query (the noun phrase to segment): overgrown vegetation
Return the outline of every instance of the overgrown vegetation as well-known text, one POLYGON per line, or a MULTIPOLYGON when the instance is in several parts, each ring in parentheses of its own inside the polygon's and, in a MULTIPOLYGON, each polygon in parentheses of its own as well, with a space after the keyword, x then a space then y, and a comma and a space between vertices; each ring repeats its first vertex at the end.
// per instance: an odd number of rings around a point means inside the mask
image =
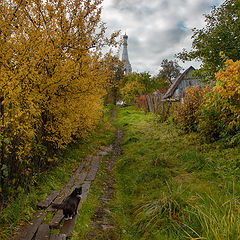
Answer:
POLYGON ((239 186, 239 146, 231 148, 225 148, 221 141, 210 144, 199 142, 199 135, 195 133, 185 134, 180 130, 176 129, 170 122, 158 123, 155 116, 136 111, 133 107, 119 109, 117 125, 123 128, 125 133, 123 147, 123 154, 115 167, 116 183, 116 196, 112 203, 115 219, 118 224, 119 238, 124 239, 213 239, 230 239, 234 240, 240 238, 240 231, 238 220, 240 216, 239 186))
MULTIPOLYGON (((110 123, 111 108, 104 108, 104 116, 101 122, 92 134, 87 137, 86 139, 74 144, 68 146, 68 147, 63 153, 59 155, 59 165, 45 172, 41 172, 38 177, 34 179, 34 185, 29 185, 27 193, 24 188, 18 187, 17 192, 13 198, 9 198, 8 204, 1 208, 0 219, 0 239, 10 239, 17 226, 18 226, 27 221, 31 220, 32 215, 36 209, 37 203, 43 200, 54 190, 61 190, 62 188, 70 178, 73 172, 80 164, 85 156, 99 150, 101 146, 108 146, 112 141, 115 130, 110 123)), ((95 210, 94 207, 98 196, 91 192, 88 202, 84 203, 83 211, 81 211, 80 222, 86 228, 86 222, 90 218, 89 213, 95 210)))
POLYGON ((195 86, 186 89, 185 92, 184 104, 180 103, 176 103, 174 107, 173 105, 174 110, 173 114, 175 119, 175 123, 182 129, 186 132, 193 131, 197 131, 197 127, 199 123, 199 116, 200 118, 199 110, 202 104, 204 95, 211 90, 207 87, 203 88, 199 86, 195 86))
POLYGON ((13 0, 9 1, 3 0, 0 4, 0 41, 1 45, 0 54, 0 114, 1 126, 0 133, 7 141, 2 144, 0 154, 0 200, 7 197, 15 186, 25 186, 26 182, 31 185, 39 171, 55 164, 58 160, 56 153, 65 148, 69 143, 86 136, 88 132, 92 131, 100 118, 103 105, 103 97, 110 82, 112 71, 111 67, 115 60, 110 53, 103 55, 103 46, 115 46, 118 33, 114 33, 109 37, 105 36, 106 25, 101 21, 101 1, 95 0, 58 1, 42 0, 23 1, 13 0))
POLYGON ((239 143, 239 127, 240 109, 239 105, 240 101, 240 86, 239 82, 240 78, 240 61, 233 62, 232 60, 226 61, 226 70, 220 70, 216 75, 216 85, 213 87, 206 86, 205 88, 199 87, 195 87, 187 88, 184 101, 184 104, 178 103, 173 116, 177 125, 186 132, 193 131, 199 132, 201 137, 208 141, 216 141, 220 139, 224 140, 228 144, 233 145, 239 143))

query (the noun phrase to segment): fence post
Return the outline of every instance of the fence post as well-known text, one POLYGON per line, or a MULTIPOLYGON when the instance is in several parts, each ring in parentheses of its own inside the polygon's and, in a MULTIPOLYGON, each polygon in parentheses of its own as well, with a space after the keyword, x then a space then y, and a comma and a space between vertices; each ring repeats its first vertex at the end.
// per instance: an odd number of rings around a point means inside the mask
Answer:
POLYGON ((150 113, 151 112, 153 112, 153 105, 151 99, 151 97, 149 96, 147 96, 147 100, 150 113))

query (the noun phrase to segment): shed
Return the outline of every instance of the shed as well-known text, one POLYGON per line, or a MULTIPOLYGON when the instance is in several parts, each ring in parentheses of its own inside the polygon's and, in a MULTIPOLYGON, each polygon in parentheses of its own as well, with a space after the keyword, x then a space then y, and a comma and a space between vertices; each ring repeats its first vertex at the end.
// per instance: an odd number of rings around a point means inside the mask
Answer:
POLYGON ((184 90, 188 87, 195 86, 195 85, 202 86, 202 84, 200 80, 195 77, 194 74, 195 68, 191 66, 181 74, 174 82, 167 91, 165 95, 163 96, 163 100, 178 99, 180 99, 183 95, 184 90))

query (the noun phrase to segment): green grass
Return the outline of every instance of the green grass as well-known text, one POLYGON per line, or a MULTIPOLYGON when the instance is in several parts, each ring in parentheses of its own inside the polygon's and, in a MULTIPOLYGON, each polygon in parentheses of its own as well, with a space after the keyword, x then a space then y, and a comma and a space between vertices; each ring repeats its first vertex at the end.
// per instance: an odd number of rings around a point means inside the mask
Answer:
MULTIPOLYGON (((115 130, 110 123, 110 118, 111 108, 105 108, 104 117, 94 133, 90 135, 84 140, 78 143, 73 144, 66 149, 59 158, 59 162, 57 166, 47 172, 43 172, 37 177, 35 186, 30 186, 30 191, 26 193, 21 188, 16 194, 15 198, 9 199, 7 206, 1 209, 0 218, 0 239, 9 239, 13 232, 16 231, 16 227, 30 220, 33 214, 36 210, 37 203, 43 200, 54 190, 62 188, 70 178, 72 173, 78 166, 86 155, 91 154, 99 149, 100 146, 107 146, 113 137, 115 130)), ((51 216, 47 216, 44 222, 48 222, 51 216)), ((84 211, 88 211, 88 206, 86 206, 84 211)), ((94 200, 92 200, 93 204, 94 206, 94 200)))
MULTIPOLYGON (((108 206, 112 213, 111 217, 115 227, 117 239, 126 240, 138 240, 142 239, 157 240, 180 240, 191 239, 222 240, 240 240, 240 183, 240 146, 228 148, 221 142, 210 144, 200 143, 198 134, 191 134, 187 135, 176 129, 172 123, 160 123, 154 115, 141 113, 132 107, 118 108, 118 116, 115 124, 124 130, 124 137, 122 146, 123 152, 122 156, 118 158, 114 169, 115 181, 115 194, 108 206)), ((94 134, 81 143, 70 146, 61 157, 58 166, 47 173, 43 173, 36 180, 36 186, 30 186, 30 193, 19 192, 15 199, 10 199, 7 207, 1 210, 0 221, 0 239, 8 239, 16 225, 29 220, 36 208, 36 204, 54 190, 59 189, 68 181, 73 171, 86 155, 93 152, 103 145, 107 146, 112 143, 115 130, 111 123, 109 112, 106 108, 105 118, 94 134)), ((84 203, 77 221, 75 230, 72 239, 86 239, 86 232, 97 231, 90 224, 99 203, 99 198, 104 192, 107 176, 106 166, 100 165, 96 180, 92 184, 88 198, 84 203)), ((47 216, 44 222, 48 222, 51 216, 47 216)))
MULTIPOLYGON (((103 194, 106 186, 105 184, 105 180, 107 176, 106 170, 104 168, 103 164, 102 164, 104 160, 102 159, 100 163, 99 169, 95 179, 92 183, 87 199, 84 202, 79 215, 77 219, 75 229, 71 238, 72 240, 85 239, 89 239, 87 238, 86 237, 86 233, 93 231, 96 235, 98 231, 93 225, 92 227, 91 223, 92 219, 94 218, 94 214, 96 211, 99 205, 99 199, 103 194)), ((106 158, 110 156, 106 156, 102 158, 106 158)))
POLYGON ((115 219, 118 225, 119 239, 152 239, 182 239, 202 239, 233 240, 240 239, 240 227, 239 223, 240 211, 239 193, 240 187, 239 181, 240 175, 240 157, 239 152, 240 146, 233 148, 224 148, 221 142, 210 144, 201 143, 197 134, 186 135, 179 131, 170 123, 159 123, 154 115, 140 112, 131 107, 119 108, 116 124, 124 130, 123 155, 119 158, 115 168, 116 184, 116 196, 112 203, 116 207, 114 211, 115 219))

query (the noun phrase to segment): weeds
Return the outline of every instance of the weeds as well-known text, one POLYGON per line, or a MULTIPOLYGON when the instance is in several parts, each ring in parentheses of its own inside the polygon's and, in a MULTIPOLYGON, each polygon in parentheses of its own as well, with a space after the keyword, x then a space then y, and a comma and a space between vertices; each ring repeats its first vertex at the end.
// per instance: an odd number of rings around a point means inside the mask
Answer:
POLYGON ((170 186, 168 183, 166 183, 168 191, 161 193, 159 198, 152 200, 148 201, 144 203, 139 207, 137 209, 133 214, 136 215, 134 223, 138 228, 141 231, 145 232, 150 230, 157 225, 161 230, 165 230, 169 228, 168 224, 171 223, 179 224, 188 204, 184 197, 183 197, 185 190, 182 189, 182 185, 177 186, 173 185, 170 186))
POLYGON ((220 142, 202 144, 197 133, 185 134, 176 130, 172 123, 157 123, 154 116, 135 111, 132 107, 119 109, 117 124, 125 130, 123 154, 117 162, 115 170, 116 180, 116 194, 115 203, 118 207, 113 210, 115 214, 122 240, 148 239, 155 240, 184 240, 188 239, 223 240, 240 240, 240 230, 239 215, 240 211, 239 196, 240 187, 239 160, 239 146, 232 148, 224 148, 220 142))
POLYGON ((190 220, 195 223, 195 229, 194 233, 198 232, 198 235, 201 235, 203 239, 228 240, 236 240, 240 238, 240 224, 239 226, 240 209, 239 200, 233 197, 231 200, 218 199, 214 196, 207 195, 205 196, 198 196, 199 200, 198 204, 196 204, 191 206, 192 210, 189 212, 190 220))

